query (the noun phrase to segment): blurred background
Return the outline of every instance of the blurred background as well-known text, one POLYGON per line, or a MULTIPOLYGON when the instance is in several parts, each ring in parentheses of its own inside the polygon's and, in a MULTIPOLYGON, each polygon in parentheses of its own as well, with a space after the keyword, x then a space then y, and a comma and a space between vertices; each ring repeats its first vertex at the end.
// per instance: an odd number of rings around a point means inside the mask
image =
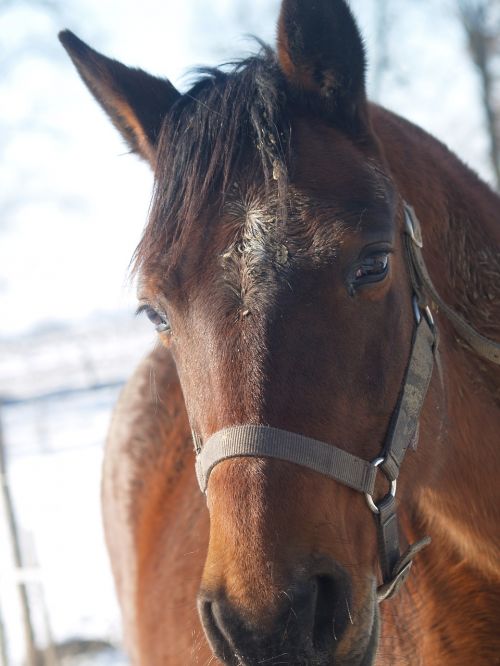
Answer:
MULTIPOLYGON (((134 317, 134 290, 127 277, 128 264, 147 217, 152 181, 147 165, 128 153, 120 138, 83 86, 56 39, 57 30, 67 26, 95 48, 128 64, 168 77, 182 90, 190 84, 189 69, 199 65, 215 65, 256 50, 249 33, 273 43, 280 0, 74 0, 0 0, 0 536, 0 666, 126 665, 121 649, 120 621, 102 535, 99 502, 100 467, 105 436, 112 407, 127 376, 155 341, 149 324, 134 317)), ((371 98, 405 116, 437 136, 497 190, 500 182, 500 0, 351 0, 365 36, 369 59, 369 89, 371 98)))

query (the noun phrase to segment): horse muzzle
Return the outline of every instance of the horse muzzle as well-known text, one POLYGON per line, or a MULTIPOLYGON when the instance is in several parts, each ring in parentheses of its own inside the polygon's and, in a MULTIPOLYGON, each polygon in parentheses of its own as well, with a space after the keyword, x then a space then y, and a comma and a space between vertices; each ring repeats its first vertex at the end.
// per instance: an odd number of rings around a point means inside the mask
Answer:
POLYGON ((222 591, 213 593, 201 591, 198 600, 200 616, 209 642, 216 657, 226 666, 256 666, 262 664, 289 664, 295 666, 371 666, 374 660, 378 639, 378 608, 374 597, 370 611, 361 615, 369 620, 360 624, 359 629, 354 627, 349 603, 350 593, 347 576, 314 576, 306 581, 298 582, 280 593, 281 600, 278 606, 268 612, 261 612, 260 618, 250 617, 244 610, 229 601, 222 591))

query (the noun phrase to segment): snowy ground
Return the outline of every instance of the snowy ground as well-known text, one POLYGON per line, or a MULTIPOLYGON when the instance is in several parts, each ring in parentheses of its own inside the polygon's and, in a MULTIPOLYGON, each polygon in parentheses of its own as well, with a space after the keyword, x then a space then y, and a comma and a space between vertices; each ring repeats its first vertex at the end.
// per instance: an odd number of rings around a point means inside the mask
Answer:
MULTIPOLYGON (((102 533, 99 499, 102 452, 111 412, 120 389, 120 378, 124 380, 138 360, 151 345, 151 333, 139 328, 128 339, 109 334, 113 327, 105 326, 86 338, 86 354, 101 375, 92 377, 92 385, 98 378, 105 386, 85 391, 85 372, 74 358, 83 358, 77 346, 71 355, 69 339, 62 333, 59 348, 50 345, 50 356, 43 353, 44 339, 31 349, 33 373, 39 371, 39 381, 33 384, 33 375, 21 370, 11 347, 8 361, 0 362, 0 393, 11 399, 3 405, 1 416, 8 457, 8 477, 21 532, 27 568, 23 575, 29 582, 29 592, 37 638, 41 647, 46 642, 48 631, 56 644, 77 640, 101 641, 118 647, 121 643, 120 620, 102 533), (107 371, 98 360, 107 355, 107 371)), ((22 627, 16 588, 19 573, 14 570, 6 532, 5 514, 0 503, 0 607, 6 627, 10 666, 21 666, 24 653, 22 627)), ((105 649, 88 656, 61 660, 60 666, 121 666, 127 663, 122 654, 105 649)))

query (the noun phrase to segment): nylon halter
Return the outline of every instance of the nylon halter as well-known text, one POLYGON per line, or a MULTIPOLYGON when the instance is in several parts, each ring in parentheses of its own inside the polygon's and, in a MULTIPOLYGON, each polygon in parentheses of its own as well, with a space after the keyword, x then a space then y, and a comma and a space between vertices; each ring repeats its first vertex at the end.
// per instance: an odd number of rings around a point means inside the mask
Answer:
POLYGON ((428 274, 421 252, 423 245, 420 225, 413 209, 404 203, 406 257, 414 293, 413 299, 415 327, 409 360, 397 405, 393 414, 382 452, 374 461, 368 462, 334 445, 282 430, 258 425, 242 425, 226 428, 214 434, 202 445, 199 437, 193 432, 196 454, 196 471, 201 491, 206 492, 210 475, 215 466, 225 460, 237 457, 273 458, 294 463, 320 473, 364 494, 369 508, 376 522, 382 583, 376 590, 379 602, 394 596, 408 577, 415 555, 431 542, 426 536, 401 554, 396 505, 397 478, 405 456, 410 448, 416 449, 420 415, 431 380, 437 349, 437 332, 427 298, 431 298, 441 309, 469 345, 484 358, 500 365, 500 344, 489 340, 480 335, 441 300, 428 274), (377 476, 380 471, 391 486, 388 494, 377 503, 373 498, 377 476))

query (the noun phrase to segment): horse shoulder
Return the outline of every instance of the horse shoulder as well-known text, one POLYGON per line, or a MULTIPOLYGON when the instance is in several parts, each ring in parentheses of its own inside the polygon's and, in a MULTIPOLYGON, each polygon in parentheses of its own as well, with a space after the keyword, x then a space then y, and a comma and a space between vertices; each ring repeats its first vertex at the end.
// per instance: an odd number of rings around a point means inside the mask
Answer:
POLYGON ((175 640, 167 639, 169 626, 174 635, 176 625, 180 631, 183 611, 176 612, 177 604, 185 606, 189 591, 193 588, 189 620, 192 627, 197 621, 195 600, 203 559, 204 536, 208 529, 204 503, 194 477, 194 456, 190 430, 175 366, 168 350, 158 347, 144 359, 124 388, 114 411, 105 452, 102 493, 105 534, 123 617, 127 648, 135 664, 180 663, 174 659, 169 659, 167 654, 175 640), (175 577, 178 582, 178 594, 173 591, 172 581, 175 577), (201 552, 199 557, 186 558, 186 553, 201 552), (150 656, 148 645, 155 645, 156 653, 150 656))

